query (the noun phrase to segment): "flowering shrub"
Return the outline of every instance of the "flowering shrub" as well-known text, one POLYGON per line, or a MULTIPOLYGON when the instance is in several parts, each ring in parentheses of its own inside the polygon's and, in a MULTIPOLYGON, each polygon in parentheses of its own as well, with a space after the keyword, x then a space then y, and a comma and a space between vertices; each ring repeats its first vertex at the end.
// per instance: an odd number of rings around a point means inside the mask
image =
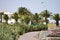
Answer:
POLYGON ((60 37, 60 29, 56 30, 52 30, 50 31, 50 35, 47 36, 50 37, 60 37))

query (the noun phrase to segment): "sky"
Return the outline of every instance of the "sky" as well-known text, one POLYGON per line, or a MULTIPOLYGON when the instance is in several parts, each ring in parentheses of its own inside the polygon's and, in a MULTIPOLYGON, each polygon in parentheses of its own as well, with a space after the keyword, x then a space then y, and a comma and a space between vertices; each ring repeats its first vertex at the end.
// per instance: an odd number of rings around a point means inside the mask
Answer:
POLYGON ((53 13, 60 13, 60 0, 0 0, 0 11, 2 11, 6 10, 6 11, 14 13, 14 12, 18 11, 18 8, 21 7, 25 7, 33 13, 40 13, 42 11, 47 9, 48 10, 53 13))

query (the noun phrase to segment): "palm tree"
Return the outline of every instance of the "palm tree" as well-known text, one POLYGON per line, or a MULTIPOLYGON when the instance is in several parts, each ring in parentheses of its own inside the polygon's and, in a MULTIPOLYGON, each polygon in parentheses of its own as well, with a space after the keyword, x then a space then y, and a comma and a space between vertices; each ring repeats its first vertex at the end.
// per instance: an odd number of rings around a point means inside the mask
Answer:
POLYGON ((14 18, 17 23, 19 18, 17 13, 15 11, 14 16, 11 17, 14 18))
POLYGON ((40 16, 36 13, 35 12, 34 19, 35 21, 36 19, 36 23, 38 23, 39 17, 40 16))
POLYGON ((18 14, 19 18, 23 21, 22 22, 28 23, 30 18, 31 18, 32 14, 31 13, 28 9, 24 7, 20 7, 18 10, 18 14), (27 16, 27 17, 26 18, 26 16, 27 16))
POLYGON ((59 14, 54 14, 53 18, 56 22, 56 26, 59 26, 59 21, 60 19, 59 14))
POLYGON ((9 18, 7 14, 4 14, 4 18, 6 22, 7 23, 9 22, 7 22, 9 18))
POLYGON ((31 13, 27 8, 23 7, 19 7, 18 12, 19 14, 23 15, 27 14, 25 15, 30 15, 31 13))
POLYGON ((30 20, 30 17, 27 15, 25 15, 23 21, 26 23, 24 24, 28 24, 30 20))
POLYGON ((1 21, 0 22, 2 22, 2 15, 5 13, 1 12, 0 11, 0 15, 1 21))
POLYGON ((45 17, 46 26, 48 23, 48 19, 46 18, 50 17, 51 14, 50 13, 48 10, 45 10, 41 12, 41 14, 44 18, 45 17))

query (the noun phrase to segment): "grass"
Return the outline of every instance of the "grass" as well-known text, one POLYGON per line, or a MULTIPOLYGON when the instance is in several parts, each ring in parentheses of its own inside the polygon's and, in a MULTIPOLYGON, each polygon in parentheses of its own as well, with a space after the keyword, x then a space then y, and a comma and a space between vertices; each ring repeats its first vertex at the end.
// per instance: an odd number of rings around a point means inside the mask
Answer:
POLYGON ((52 28, 57 26, 56 25, 51 23, 48 23, 48 28, 52 28))

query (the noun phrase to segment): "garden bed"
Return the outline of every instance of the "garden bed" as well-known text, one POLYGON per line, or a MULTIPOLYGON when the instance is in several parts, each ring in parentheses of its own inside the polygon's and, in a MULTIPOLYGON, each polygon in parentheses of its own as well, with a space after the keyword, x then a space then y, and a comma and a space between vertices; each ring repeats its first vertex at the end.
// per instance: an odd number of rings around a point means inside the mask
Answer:
POLYGON ((46 37, 46 40, 60 40, 60 37, 46 37))

